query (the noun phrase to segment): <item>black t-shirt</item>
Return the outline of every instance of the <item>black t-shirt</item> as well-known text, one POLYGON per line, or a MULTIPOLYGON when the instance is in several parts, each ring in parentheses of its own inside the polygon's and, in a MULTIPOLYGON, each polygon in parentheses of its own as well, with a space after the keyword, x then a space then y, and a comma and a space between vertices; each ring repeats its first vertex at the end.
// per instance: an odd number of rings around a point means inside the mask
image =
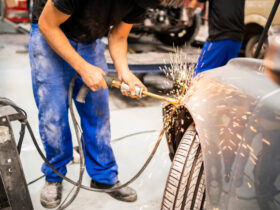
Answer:
MULTIPOLYGON (((208 41, 215 41, 220 40, 229 39, 237 41, 242 41, 244 32, 244 10, 245 0, 209 0, 209 34, 208 41)), ((201 2, 205 2, 207 0, 198 0, 201 2)))
MULTIPOLYGON (((71 15, 69 19, 60 26, 63 31, 69 39, 79 42, 88 43, 102 37, 107 34, 111 26, 113 26, 123 21, 131 24, 140 22, 144 19, 145 15, 145 9, 139 6, 135 0, 52 0, 55 7, 63 13, 71 15)), ((47 0, 35 0, 33 9, 32 20, 33 23, 37 23, 43 9, 47 0)))

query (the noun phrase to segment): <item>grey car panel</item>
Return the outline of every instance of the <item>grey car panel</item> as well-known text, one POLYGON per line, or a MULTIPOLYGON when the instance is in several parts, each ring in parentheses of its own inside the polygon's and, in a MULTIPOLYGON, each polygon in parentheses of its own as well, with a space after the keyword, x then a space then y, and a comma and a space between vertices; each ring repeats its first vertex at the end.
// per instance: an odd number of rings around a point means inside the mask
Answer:
POLYGON ((198 134, 202 147, 205 165, 207 189, 207 209, 280 209, 280 124, 280 88, 265 75, 262 61, 253 59, 245 59, 238 58, 229 62, 226 66, 205 72, 196 78, 190 90, 186 95, 184 105, 189 111, 195 123, 198 134))

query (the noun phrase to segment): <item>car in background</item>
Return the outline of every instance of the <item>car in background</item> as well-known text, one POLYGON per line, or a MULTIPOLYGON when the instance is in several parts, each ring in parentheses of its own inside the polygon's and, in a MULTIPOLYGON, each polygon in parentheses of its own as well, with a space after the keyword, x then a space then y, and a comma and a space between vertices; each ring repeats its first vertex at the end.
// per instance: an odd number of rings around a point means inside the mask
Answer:
MULTIPOLYGON (((253 57, 255 51, 262 32, 264 28, 270 13, 272 7, 275 1, 273 0, 245 0, 245 12, 244 21, 245 25, 244 34, 244 38, 241 50, 241 55, 247 57, 253 57)), ((208 36, 207 25, 206 27, 199 23, 195 27, 197 32, 193 34, 191 41, 194 39, 192 45, 198 47, 202 47, 204 43, 208 36)), ((280 10, 278 9, 275 16, 268 34, 269 37, 275 34, 280 32, 280 10)), ((209 5, 207 1, 204 7, 201 8, 202 12, 197 14, 197 18, 199 14, 204 14, 202 18, 202 23, 204 19, 208 20, 208 9, 209 5)), ((268 46, 269 40, 270 39, 266 39, 258 58, 264 58, 265 52, 268 46)), ((170 42, 177 44, 173 39, 169 39, 170 42)), ((185 44, 183 42, 179 42, 182 44, 185 44)))
MULTIPOLYGON (((258 41, 266 23, 272 7, 275 1, 273 0, 245 0, 245 20, 244 18, 245 25, 245 30, 243 44, 242 49, 244 52, 245 57, 252 57, 256 49, 258 41)), ((280 10, 278 9, 272 23, 269 33, 271 35, 280 31, 280 10)), ((269 39, 267 39, 263 46, 258 58, 264 58, 265 52, 268 46, 269 39)))
POLYGON ((202 6, 196 10, 194 14, 193 23, 189 27, 189 21, 187 15, 187 11, 186 6, 190 0, 184 0, 184 4, 181 8, 177 8, 160 6, 156 8, 147 8, 145 18, 142 23, 134 25, 131 32, 131 37, 140 37, 144 35, 153 35, 160 41, 165 45, 174 46, 181 46, 187 43, 191 43, 198 32, 200 27, 201 21, 200 11, 204 8, 204 4, 200 5, 202 6))

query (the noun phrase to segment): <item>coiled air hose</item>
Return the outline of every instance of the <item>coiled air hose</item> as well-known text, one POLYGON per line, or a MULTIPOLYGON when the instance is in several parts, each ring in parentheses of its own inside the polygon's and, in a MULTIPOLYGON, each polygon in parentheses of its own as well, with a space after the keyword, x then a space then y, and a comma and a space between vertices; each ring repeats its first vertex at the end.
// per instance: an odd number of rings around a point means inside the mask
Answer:
MULTIPOLYGON (((71 81, 68 92, 68 98, 69 108, 71 116, 72 122, 74 126, 76 136, 79 147, 80 159, 80 168, 79 177, 78 181, 75 181, 62 174, 54 168, 52 164, 48 161, 41 149, 36 139, 32 129, 27 119, 27 113, 22 109, 9 100, 5 99, 6 100, 0 99, 0 102, 3 104, 12 106, 13 108, 25 116, 25 120, 20 121, 22 124, 20 140, 18 146, 19 153, 20 151, 25 129, 25 125, 26 126, 36 149, 43 160, 56 174, 68 182, 77 187, 72 197, 65 203, 67 198, 68 198, 73 189, 70 192, 66 198, 62 203, 57 209, 61 210, 67 208, 74 200, 77 196, 81 188, 90 191, 107 193, 115 191, 127 186, 136 180, 143 172, 149 164, 156 152, 162 140, 166 127, 164 126, 160 133, 156 143, 152 151, 142 167, 140 169, 132 178, 123 184, 119 186, 107 189, 99 189, 93 188, 83 185, 82 186, 82 181, 83 175, 85 168, 85 164, 83 152, 83 145, 81 141, 84 141, 83 135, 82 135, 80 126, 77 121, 74 113, 72 97, 73 97, 73 91, 75 84, 75 82, 79 75, 75 75, 71 81)), ((170 113, 169 117, 165 122, 169 122, 176 110, 175 105, 174 108, 170 113)))

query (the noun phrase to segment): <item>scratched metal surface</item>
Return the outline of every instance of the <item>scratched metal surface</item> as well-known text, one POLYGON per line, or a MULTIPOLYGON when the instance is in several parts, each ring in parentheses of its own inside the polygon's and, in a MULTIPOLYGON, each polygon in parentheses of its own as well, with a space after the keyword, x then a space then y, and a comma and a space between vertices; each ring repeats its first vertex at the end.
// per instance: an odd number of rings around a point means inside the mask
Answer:
POLYGON ((225 66, 204 73, 197 77, 191 89, 185 99, 185 105, 189 110, 195 122, 202 148, 205 167, 207 190, 207 201, 208 205, 207 209, 254 209, 258 210, 267 209, 280 209, 280 197, 279 193, 280 187, 279 147, 280 127, 280 87, 269 78, 264 72, 264 68, 261 61, 252 59, 239 59, 233 60, 225 66))

